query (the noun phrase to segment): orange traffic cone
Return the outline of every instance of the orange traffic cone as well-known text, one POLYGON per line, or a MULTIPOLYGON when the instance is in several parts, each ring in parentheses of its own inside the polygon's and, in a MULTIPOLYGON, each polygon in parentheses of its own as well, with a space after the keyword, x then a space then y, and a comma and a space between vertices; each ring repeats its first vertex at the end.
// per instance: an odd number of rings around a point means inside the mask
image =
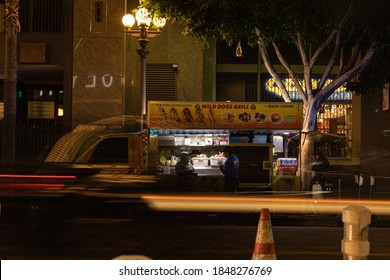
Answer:
POLYGON ((261 211, 260 216, 254 249, 252 257, 252 260, 276 260, 275 248, 270 217, 269 209, 263 208, 261 211))

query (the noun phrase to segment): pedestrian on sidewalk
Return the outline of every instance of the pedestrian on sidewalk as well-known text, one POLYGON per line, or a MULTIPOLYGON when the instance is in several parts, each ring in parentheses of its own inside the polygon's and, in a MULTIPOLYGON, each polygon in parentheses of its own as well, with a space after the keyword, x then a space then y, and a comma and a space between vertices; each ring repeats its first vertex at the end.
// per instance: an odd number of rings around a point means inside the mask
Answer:
POLYGON ((320 180, 316 180, 312 187, 312 197, 315 199, 321 199, 323 198, 322 187, 319 181, 320 180))

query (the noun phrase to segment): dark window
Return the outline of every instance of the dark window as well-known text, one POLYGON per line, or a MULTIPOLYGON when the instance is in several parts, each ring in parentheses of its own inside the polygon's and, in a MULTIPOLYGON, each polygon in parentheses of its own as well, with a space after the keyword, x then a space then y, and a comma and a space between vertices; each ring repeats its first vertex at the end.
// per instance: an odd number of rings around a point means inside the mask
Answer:
POLYGON ((69 8, 67 4, 68 0, 20 0, 19 5, 19 18, 21 26, 21 32, 33 32, 56 33, 63 33, 65 28, 65 19, 67 15, 69 8))
MULTIPOLYGON (((280 51, 287 63, 291 65, 302 65, 302 61, 300 55, 296 46, 294 45, 283 45, 279 46, 280 51)), ((273 47, 269 46, 268 48, 267 46, 268 54, 269 58, 272 64, 281 64, 281 63, 273 47)))
POLYGON ((128 138, 124 137, 120 138, 117 138, 111 138, 103 140, 97 145, 90 159, 90 163, 128 163, 128 138))
POLYGON ((241 102, 247 101, 248 102, 257 102, 257 73, 217 73, 217 91, 216 93, 217 97, 217 101, 228 101, 226 100, 241 102))

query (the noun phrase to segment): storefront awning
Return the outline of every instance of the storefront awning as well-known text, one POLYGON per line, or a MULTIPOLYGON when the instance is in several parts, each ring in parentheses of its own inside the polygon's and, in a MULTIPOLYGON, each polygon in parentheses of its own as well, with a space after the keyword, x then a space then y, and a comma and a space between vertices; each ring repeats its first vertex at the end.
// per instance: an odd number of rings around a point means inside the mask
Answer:
MULTIPOLYGON (((63 85, 63 65, 33 64, 18 64, 17 76, 17 80, 25 84, 30 84, 51 85, 63 85)), ((0 65, 0 79, 4 79, 4 65, 0 65)))
MULTIPOLYGON (((340 141, 344 141, 346 140, 345 136, 340 136, 342 135, 324 133, 317 131, 313 131, 308 134, 308 137, 315 142, 330 142, 339 140, 340 141)), ((290 137, 290 139, 297 139, 299 138, 299 134, 295 134, 295 135, 290 137)), ((302 134, 301 137, 304 137, 304 134, 302 134)))

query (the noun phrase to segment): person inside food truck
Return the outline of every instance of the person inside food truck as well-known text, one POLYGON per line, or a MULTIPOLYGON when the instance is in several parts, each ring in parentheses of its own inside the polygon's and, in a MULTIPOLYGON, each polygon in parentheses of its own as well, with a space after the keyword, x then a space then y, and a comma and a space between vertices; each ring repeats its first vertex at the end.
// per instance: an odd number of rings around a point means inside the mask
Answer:
POLYGON ((237 156, 233 153, 233 148, 230 146, 226 146, 223 151, 223 156, 227 158, 225 162, 222 165, 222 161, 220 162, 219 167, 225 178, 224 183, 224 191, 227 192, 235 192, 238 190, 239 184, 239 160, 237 156))
POLYGON ((193 191, 196 185, 196 178, 198 174, 195 170, 193 166, 190 162, 190 157, 188 153, 184 152, 183 151, 180 155, 180 159, 175 166, 175 168, 177 176, 177 186, 178 190, 183 191, 193 191))

